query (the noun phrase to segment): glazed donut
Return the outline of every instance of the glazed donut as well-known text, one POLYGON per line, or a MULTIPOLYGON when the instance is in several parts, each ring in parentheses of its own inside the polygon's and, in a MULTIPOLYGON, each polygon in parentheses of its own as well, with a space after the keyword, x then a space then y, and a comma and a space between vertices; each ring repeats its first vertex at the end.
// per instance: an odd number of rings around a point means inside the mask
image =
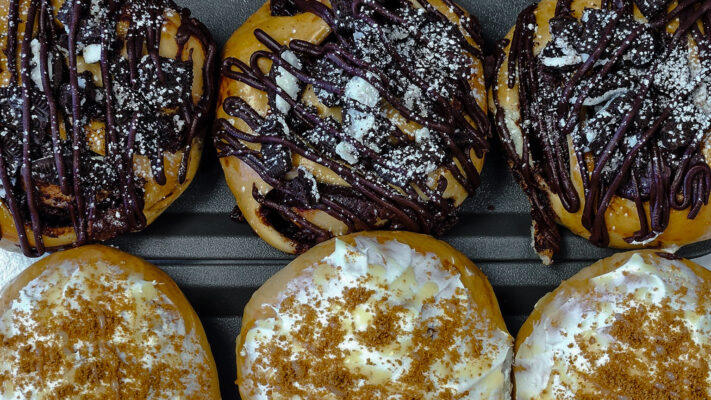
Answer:
POLYGON ((0 398, 52 398, 183 399, 221 399, 216 367, 200 320, 176 284, 162 271, 140 259, 108 247, 92 245, 53 254, 35 263, 0 291, 0 398))
POLYGON ((240 335, 237 339, 237 381, 242 400, 277 399, 511 399, 512 340, 507 331, 492 289, 487 279, 471 261, 445 243, 424 235, 407 232, 380 231, 347 235, 321 243, 299 257, 265 283, 254 295, 245 308, 240 335))
POLYGON ((80 1, 4 0, 0 6, 0 137, 0 228, 4 245, 19 246, 26 256, 37 256, 47 250, 110 239, 122 233, 143 229, 160 215, 188 186, 195 174, 203 147, 204 125, 214 92, 212 65, 216 50, 210 34, 204 26, 171 1, 93 0, 80 1))
POLYGON ((662 399, 693 399, 710 398, 711 392, 711 272, 696 264, 668 253, 646 250, 618 254, 602 260, 583 270, 539 301, 530 317, 521 328, 516 340, 516 357, 514 369, 516 400, 620 399, 637 400, 662 399))
POLYGON ((266 242, 283 251, 297 254, 331 237, 363 230, 404 230, 440 234, 456 224, 456 209, 477 188, 491 130, 487 119, 480 32, 477 20, 449 0, 398 0, 393 2, 350 0, 332 1, 331 8, 314 0, 272 0, 257 11, 233 35, 225 47, 214 139, 228 183, 237 201, 237 211, 266 242))
POLYGON ((708 204, 711 187, 710 150, 708 134, 711 130, 711 104, 709 100, 711 65, 711 1, 690 1, 545 0, 523 11, 506 39, 501 41, 489 104, 511 169, 531 201, 535 249, 547 264, 560 247, 559 223, 598 246, 622 248, 654 247, 675 248, 711 237, 711 208, 708 204))

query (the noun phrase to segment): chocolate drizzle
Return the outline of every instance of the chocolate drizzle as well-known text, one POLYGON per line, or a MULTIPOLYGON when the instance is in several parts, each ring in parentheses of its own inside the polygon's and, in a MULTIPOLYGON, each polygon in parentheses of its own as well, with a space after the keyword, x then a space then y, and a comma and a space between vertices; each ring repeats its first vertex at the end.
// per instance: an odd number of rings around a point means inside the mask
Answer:
POLYGON ((235 156, 252 168, 273 189, 261 195, 256 187, 250 189, 266 222, 297 243, 299 252, 331 237, 332 233, 313 224, 294 210, 321 210, 346 224, 349 231, 373 229, 397 229, 440 234, 456 223, 456 205, 443 195, 448 182, 443 178, 431 183, 429 175, 439 168, 446 169, 471 195, 479 183, 479 175, 472 163, 470 151, 481 157, 488 151, 489 126, 485 112, 479 106, 468 80, 473 72, 472 63, 483 61, 482 52, 467 41, 467 35, 481 46, 479 23, 450 1, 445 2, 461 19, 461 29, 425 0, 418 0, 419 9, 406 1, 334 1, 331 8, 312 0, 296 0, 291 11, 287 1, 272 5, 272 13, 312 12, 330 26, 332 33, 321 45, 294 39, 285 47, 258 28, 253 34, 270 50, 254 52, 248 64, 234 58, 226 58, 222 70, 223 77, 242 82, 267 94, 271 111, 263 118, 240 97, 225 98, 223 109, 228 115, 242 119, 253 132, 242 132, 226 119, 217 121, 215 136, 216 146, 221 157, 235 156), (316 181, 308 170, 292 165, 292 154, 297 154, 337 173, 349 186, 334 185, 316 181), (320 115, 309 101, 301 101, 308 84, 322 105, 341 108, 343 116, 342 121, 320 115), (422 127, 409 135, 401 127, 408 121, 422 127), (271 71, 264 73, 258 65, 263 58, 272 61, 271 71), (400 116, 387 115, 383 102, 387 102, 400 116))
MULTIPOLYGON (((669 1, 640 0, 635 3, 648 19, 648 24, 635 21, 632 0, 605 0, 601 9, 586 9, 580 21, 572 15, 571 0, 559 0, 550 26, 551 40, 538 55, 534 55, 534 38, 537 28, 533 5, 520 14, 510 44, 507 83, 510 90, 518 86, 521 119, 517 124, 522 133, 522 146, 518 147, 507 125, 507 116, 499 98, 500 88, 494 85, 495 121, 514 174, 531 201, 535 231, 535 248, 540 253, 559 251, 560 238, 555 215, 546 195, 548 189, 556 194, 567 211, 575 214, 583 207, 570 175, 569 138, 581 172, 584 200, 581 224, 590 231, 590 242, 602 247, 609 245, 609 236, 604 215, 615 195, 632 200, 636 206, 641 229, 625 240, 631 243, 643 243, 652 240, 667 228, 671 209, 688 211, 688 219, 694 219, 711 194, 711 172, 701 148, 711 128, 711 104, 708 100, 708 91, 711 86, 711 1, 683 1, 668 11, 669 1), (667 26, 678 17, 679 27, 673 34, 666 33, 667 26), (644 208, 649 203, 649 216, 644 208)), ((506 60, 505 49, 509 42, 499 44, 497 75, 506 60)))
POLYGON ((167 0, 126 1, 106 0, 67 0, 56 10, 49 0, 28 0, 26 15, 20 16, 20 0, 9 0, 5 52, 9 77, 8 85, 0 90, 0 101, 3 105, 0 121, 0 176, 2 195, 17 228, 20 246, 26 256, 37 256, 47 251, 42 235, 53 235, 54 229, 71 226, 76 234, 76 245, 110 238, 124 232, 142 229, 147 224, 143 209, 143 181, 135 175, 133 160, 135 153, 150 158, 154 179, 159 184, 166 184, 163 162, 164 152, 185 151, 178 178, 181 184, 185 181, 190 149, 201 121, 205 120, 214 91, 211 66, 216 50, 209 32, 186 11, 167 0), (188 60, 180 60, 185 45, 192 36, 204 47, 206 60, 203 69, 203 96, 196 105, 192 97, 192 53, 188 60), (159 56, 160 39, 166 11, 170 9, 181 16, 176 39, 179 48, 175 60, 159 56), (93 122, 103 122, 104 147, 100 153, 90 147, 87 126, 93 122), (100 74, 96 77, 90 71, 79 72, 80 54, 84 65, 97 64, 100 74), (24 228, 28 225, 33 231, 34 247, 30 243, 24 228), (18 28, 22 21, 25 29, 20 43, 18 28), (120 23, 127 27, 126 35, 118 35, 120 23), (125 44, 127 56, 120 55, 125 44))

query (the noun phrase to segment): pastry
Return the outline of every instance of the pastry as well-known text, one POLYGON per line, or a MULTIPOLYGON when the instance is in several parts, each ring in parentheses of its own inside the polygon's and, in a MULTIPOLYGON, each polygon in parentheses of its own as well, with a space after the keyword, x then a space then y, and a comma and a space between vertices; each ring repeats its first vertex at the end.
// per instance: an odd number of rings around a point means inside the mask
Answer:
POLYGON ((559 223, 598 246, 621 248, 654 247, 675 248, 711 237, 711 208, 708 203, 711 187, 710 150, 708 134, 711 129, 711 105, 708 94, 711 70, 711 3, 707 1, 680 1, 544 0, 519 14, 516 25, 500 45, 490 103, 500 138, 512 171, 531 201, 535 248, 547 264, 560 247, 559 223))
POLYGON ((341 236, 316 246, 299 257, 269 280, 254 295, 244 310, 241 332, 237 340, 237 381, 242 400, 277 399, 511 399, 511 382, 512 340, 506 329, 494 294, 485 276, 468 259, 448 245, 425 235, 407 232, 380 231, 341 236))
POLYGON ((36 256, 48 250, 109 239, 119 234, 145 228, 185 190, 195 174, 202 150, 204 125, 214 92, 212 65, 216 49, 209 33, 203 25, 169 0, 135 1, 99 0, 75 1, 6 0, 0 7, 0 106, 0 226, 4 245, 18 245, 27 256, 36 256))
POLYGON ((53 254, 39 261, 23 272, 0 291, 0 397, 6 399, 24 398, 43 399, 56 398, 109 399, 220 399, 216 367, 200 320, 176 284, 164 273, 145 261, 108 247, 92 245, 53 254))
POLYGON ((440 235, 455 224, 458 206, 477 188, 490 130, 486 112, 480 29, 477 20, 449 0, 378 1, 368 2, 341 0, 331 2, 331 8, 314 0, 274 0, 264 5, 237 30, 225 46, 215 131, 215 143, 227 180, 242 216, 265 241, 284 252, 299 253, 333 236, 364 230, 406 230, 440 235))
POLYGON ((645 250, 614 255, 583 270, 539 301, 531 315, 521 329, 516 340, 516 357, 514 369, 516 400, 626 399, 631 400, 666 399, 702 399, 711 397, 711 371, 709 363, 711 351, 711 272, 696 264, 667 253, 645 250))

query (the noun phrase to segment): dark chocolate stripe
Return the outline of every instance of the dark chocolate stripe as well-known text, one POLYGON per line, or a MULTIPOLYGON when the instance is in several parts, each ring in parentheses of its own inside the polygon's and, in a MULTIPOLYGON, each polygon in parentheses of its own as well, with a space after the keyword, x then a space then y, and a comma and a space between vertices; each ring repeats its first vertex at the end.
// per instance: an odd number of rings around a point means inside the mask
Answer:
POLYGON ((31 133, 31 111, 32 101, 30 97, 30 66, 32 33, 35 24, 36 16, 38 10, 37 6, 38 0, 31 0, 29 5, 22 44, 21 61, 21 85, 23 106, 22 107, 22 143, 23 151, 21 172, 22 180, 25 191, 35 243, 36 253, 41 254, 45 252, 45 249, 42 236, 42 223, 40 220, 36 197, 37 195, 32 177, 30 149, 31 133))

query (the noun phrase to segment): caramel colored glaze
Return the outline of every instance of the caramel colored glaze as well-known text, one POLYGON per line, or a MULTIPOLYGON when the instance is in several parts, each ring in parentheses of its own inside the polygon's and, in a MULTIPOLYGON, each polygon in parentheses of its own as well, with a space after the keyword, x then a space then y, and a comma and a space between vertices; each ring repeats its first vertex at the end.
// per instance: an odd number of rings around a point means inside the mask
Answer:
MULTIPOLYGON (((318 45, 324 42, 333 32, 321 18, 309 12, 286 16, 273 16, 268 1, 236 31, 225 46, 223 60, 235 59, 249 65, 250 59, 255 52, 267 50, 266 46, 255 37, 255 30, 260 29, 280 45, 287 45, 296 39, 318 45)), ((236 199, 239 210, 246 221, 259 236, 275 248, 288 253, 301 253, 312 245, 280 232, 265 216, 263 206, 254 196, 266 196, 273 188, 258 172, 241 158, 225 150, 220 159, 228 185, 236 199)), ((217 111, 217 132, 221 121, 239 131, 252 135, 257 135, 245 120, 228 114, 223 106, 229 98, 240 98, 258 114, 263 117, 272 112, 267 93, 245 83, 225 77, 225 70, 233 68, 223 62, 223 72, 220 84, 217 111)), ((292 214, 291 221, 299 230, 319 232, 316 236, 324 238, 317 241, 354 232, 363 228, 355 228, 350 218, 335 211, 325 211, 331 206, 315 207, 287 207, 292 214)), ((343 174, 326 165, 315 162, 293 151, 291 155, 292 172, 302 168, 311 173, 318 183, 338 187, 353 187, 344 178, 343 174)), ((471 188, 467 188, 444 166, 431 173, 429 177, 446 180, 446 189, 442 195, 442 201, 451 201, 456 208, 469 196, 471 188)), ((308 85, 301 98, 304 103, 317 107, 321 117, 332 116, 338 121, 342 120, 340 108, 327 108, 314 96, 312 87, 308 85)), ((442 0, 432 0, 430 4, 455 24, 459 24, 460 18, 459 12, 442 0)), ((483 65, 477 58, 474 69, 480 73, 470 77, 469 85, 484 94, 483 65)), ((470 148, 467 155, 478 175, 484 163, 484 154, 470 148)), ((421 125, 409 121, 400 127, 408 136, 421 125)), ((368 230, 386 229, 389 220, 379 220, 372 226, 368 226, 368 230)), ((254 151, 260 151, 261 144, 240 140, 241 144, 254 151)), ((215 133, 217 148, 225 147, 222 133, 215 133)), ((263 71, 268 71, 272 62, 264 58, 259 64, 263 71)), ((414 227, 410 229, 425 232, 432 228, 425 226, 414 227)), ((486 111, 486 99, 484 95, 478 105, 486 111)), ((469 44, 479 50, 479 44, 468 38, 469 44)), ((379 207, 391 206, 384 201, 379 207)), ((462 174, 463 168, 459 167, 457 173, 462 174)), ((470 125, 475 126, 475 122, 469 120, 470 125)), ((398 189, 400 194, 404 193, 403 189, 398 189)), ((464 11, 462 16, 469 15, 464 11)))

